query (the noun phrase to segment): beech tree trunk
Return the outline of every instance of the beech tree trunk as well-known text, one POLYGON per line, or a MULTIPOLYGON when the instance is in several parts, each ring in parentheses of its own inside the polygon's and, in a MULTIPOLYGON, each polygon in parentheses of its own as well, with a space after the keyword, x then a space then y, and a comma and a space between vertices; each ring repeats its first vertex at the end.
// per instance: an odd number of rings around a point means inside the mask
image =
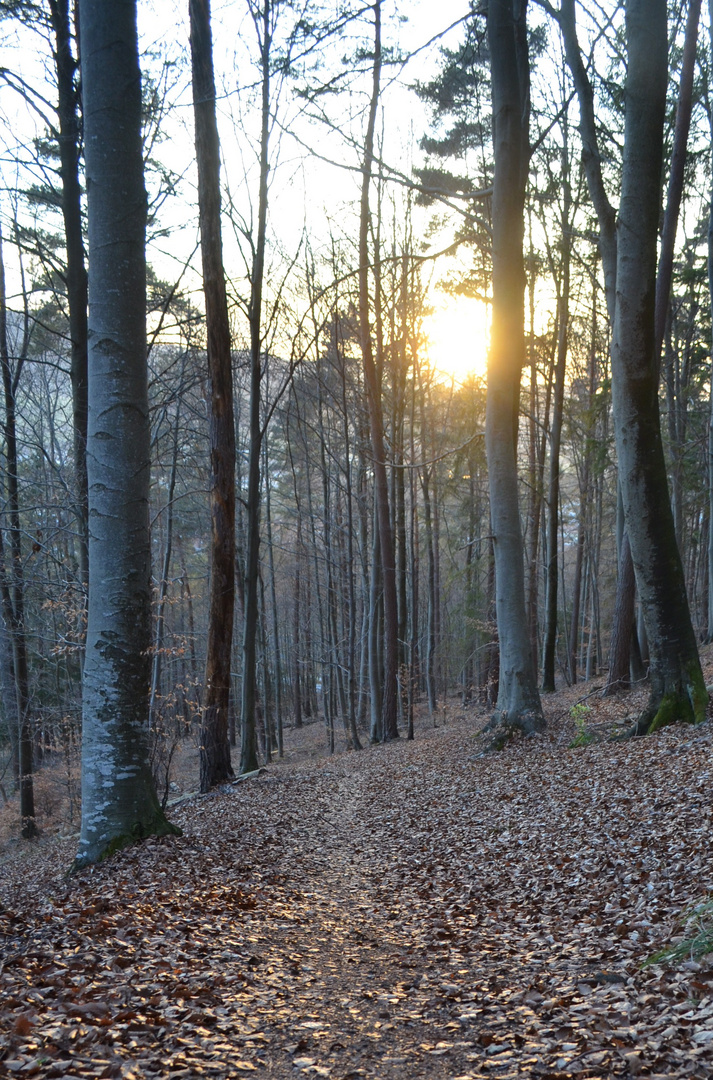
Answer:
POLYGON ((498 701, 492 723, 507 735, 513 728, 533 733, 545 726, 534 673, 526 613, 524 583, 524 554, 519 510, 516 448, 521 371, 525 362, 524 319, 524 294, 525 280, 523 249, 525 188, 529 158, 529 67, 527 51, 526 0, 489 0, 487 21, 491 68, 495 167, 492 209, 493 233, 493 294, 491 344, 488 362, 486 420, 486 442, 489 476, 491 517, 495 557, 497 620, 500 652, 498 701))
POLYGON ((206 312, 208 366, 210 387, 211 533, 211 568, 204 706, 200 750, 200 790, 204 792, 233 776, 230 756, 229 723, 230 679, 235 591, 235 439, 230 332, 222 257, 219 141, 216 118, 209 0, 189 0, 193 93, 203 282, 206 312))
POLYGON ((628 51, 625 132, 616 286, 617 299, 612 348, 612 374, 615 433, 624 511, 640 595, 643 604, 651 661, 651 694, 649 704, 637 723, 637 733, 649 732, 676 720, 703 721, 708 700, 691 620, 669 496, 660 425, 658 394, 658 365, 655 349, 655 301, 658 227, 661 202, 661 175, 667 70, 667 14, 665 0, 628 0, 626 11, 628 51))
POLYGON ((111 6, 95 0, 80 0, 81 47, 88 205, 89 271, 89 420, 87 450, 90 534, 88 627, 83 689, 82 822, 76 865, 81 867, 142 836, 179 831, 165 819, 157 798, 148 761, 147 740, 150 669, 150 626, 151 604, 149 510, 150 433, 147 384, 145 227, 146 211, 141 135, 141 94, 135 0, 117 0, 111 6))

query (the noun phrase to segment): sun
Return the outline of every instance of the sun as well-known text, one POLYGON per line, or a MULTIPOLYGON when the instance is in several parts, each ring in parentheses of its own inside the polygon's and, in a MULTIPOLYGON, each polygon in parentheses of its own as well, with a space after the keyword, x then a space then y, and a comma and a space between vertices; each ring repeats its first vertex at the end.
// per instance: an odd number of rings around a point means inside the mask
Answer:
POLYGON ((486 372, 490 330, 488 308, 483 302, 472 298, 441 294, 434 303, 432 313, 425 318, 423 327, 430 366, 446 378, 461 382, 471 376, 485 377, 486 372))

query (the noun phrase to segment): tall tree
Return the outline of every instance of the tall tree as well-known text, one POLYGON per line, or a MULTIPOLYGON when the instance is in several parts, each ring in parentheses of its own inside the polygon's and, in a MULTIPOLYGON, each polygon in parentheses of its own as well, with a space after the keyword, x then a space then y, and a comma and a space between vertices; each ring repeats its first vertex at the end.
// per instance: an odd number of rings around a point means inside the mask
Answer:
POLYGON ((250 10, 256 28, 260 52, 261 96, 261 116, 257 232, 253 247, 250 300, 248 313, 250 332, 250 384, 248 478, 246 507, 247 527, 247 545, 245 565, 245 600, 242 643, 241 738, 240 773, 248 773, 258 768, 256 722, 257 684, 257 631, 259 616, 259 567, 261 502, 260 495, 260 468, 263 436, 262 407, 263 347, 262 325, 268 197, 271 67, 271 51, 275 19, 275 4, 270 0, 262 0, 262 5, 250 2, 250 10))
POLYGON ((703 721, 708 700, 689 611, 683 571, 670 502, 659 418, 659 367, 655 344, 657 239, 661 207, 661 180, 667 76, 667 8, 665 0, 626 0, 628 63, 625 94, 626 108, 616 285, 616 308, 612 346, 612 373, 615 433, 624 511, 639 590, 644 608, 651 663, 651 697, 635 728, 642 734, 676 720, 703 721))
POLYGON ((558 587, 560 568, 558 557, 558 526, 560 518, 560 458, 566 367, 569 339, 569 319, 571 264, 571 221, 572 201, 569 153, 569 130, 565 111, 560 125, 562 136, 561 159, 561 177, 562 191, 561 222, 562 247, 560 280, 556 281, 557 297, 557 349, 554 375, 552 419, 550 433, 549 489, 547 515, 546 595, 542 687, 545 692, 555 692, 556 649, 558 614, 558 587))
POLYGON ((492 210, 492 232, 493 294, 491 343, 488 361, 486 419, 486 442, 489 476, 491 516, 495 558, 497 620, 500 654, 499 692, 493 725, 506 735, 515 728, 530 733, 544 728, 544 720, 533 667, 525 604, 523 545, 518 498, 517 439, 520 381, 525 359, 524 314, 525 277, 523 255, 525 189, 529 160, 529 65, 526 22, 527 0, 489 0, 487 22, 491 65, 494 163, 492 210))
POLYGON ((207 331, 207 347, 210 388, 211 499, 211 575, 204 705, 200 753, 200 787, 203 792, 232 776, 228 727, 232 642, 235 590, 235 439, 230 331, 222 254, 219 141, 215 108, 215 94, 209 0, 189 0, 190 31, 201 247, 207 331))
POLYGON ((16 712, 18 727, 15 745, 17 757, 16 764, 20 787, 20 808, 23 838, 30 839, 36 835, 33 775, 34 758, 26 630, 25 625, 25 594, 19 493, 16 396, 20 374, 27 353, 29 336, 26 299, 24 329, 16 363, 12 364, 8 334, 4 258, 0 234, 0 361, 4 401, 4 422, 6 473, 4 486, 8 512, 9 568, 6 563, 4 538, 0 528, 0 590, 5 629, 11 641, 16 709, 11 706, 10 715, 16 712))
POLYGON ((71 350, 71 364, 70 368, 73 404, 74 456, 77 516, 79 524, 79 567, 82 586, 86 590, 88 581, 88 525, 86 447, 87 431, 87 278, 81 205, 80 161, 81 155, 81 95, 77 76, 78 62, 72 51, 73 38, 70 0, 48 0, 55 45, 55 64, 57 83, 57 111, 62 197, 61 201, 66 243, 66 284, 71 350))
MULTIPOLYGON (((364 148, 361 194, 359 240, 359 311, 361 342, 375 485, 375 527, 378 531, 383 597, 384 625, 384 669, 381 696, 381 736, 386 741, 398 737, 398 611, 395 557, 387 472, 382 401, 381 374, 375 357, 370 319, 369 258, 369 236, 371 224, 370 195, 374 157, 374 134, 379 97, 382 58, 381 49, 381 0, 374 0, 374 44, 371 94, 364 148)), ((381 301, 377 292, 376 303, 381 301)))
MULTIPOLYGON (((713 641, 713 393, 711 393, 708 432, 708 480, 709 494, 708 517, 709 521, 708 540, 708 612, 707 641, 713 641)), ((711 171, 711 184, 708 229, 708 256, 707 260, 708 282, 712 334, 710 380, 713 387, 713 150, 712 148, 711 171)), ((708 6, 709 14, 709 44, 710 54, 713 61, 713 0, 709 0, 708 6)), ((713 109, 709 114, 709 120, 711 135, 711 145, 713 149, 713 109)))
POLYGON ((148 503, 150 454, 146 345, 146 274, 145 251, 146 207, 141 136, 141 93, 135 0, 119 0, 108 6, 100 0, 80 0, 81 53, 88 203, 89 284, 89 419, 87 448, 90 534, 89 557, 90 585, 86 656, 83 687, 82 822, 76 866, 95 862, 110 851, 149 834, 176 833, 159 806, 148 761, 147 746, 151 593, 148 503))

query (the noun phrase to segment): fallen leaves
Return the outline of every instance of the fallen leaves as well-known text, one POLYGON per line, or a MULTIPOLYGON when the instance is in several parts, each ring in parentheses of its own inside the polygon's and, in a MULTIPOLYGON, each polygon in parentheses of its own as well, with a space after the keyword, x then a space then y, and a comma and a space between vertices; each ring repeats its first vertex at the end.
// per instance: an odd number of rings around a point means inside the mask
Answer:
POLYGON ((183 804, 177 814, 185 836, 151 841, 69 881, 48 869, 32 877, 18 864, 0 885, 0 994, 0 1075, 112 1078, 263 1076, 450 1078, 708 1077, 713 1073, 713 969, 706 958, 675 969, 639 966, 677 931, 679 916, 713 890, 713 855, 710 849, 710 724, 694 732, 675 730, 633 743, 597 744, 572 751, 566 722, 499 755, 480 759, 472 726, 463 720, 418 741, 271 771, 235 788, 183 804))

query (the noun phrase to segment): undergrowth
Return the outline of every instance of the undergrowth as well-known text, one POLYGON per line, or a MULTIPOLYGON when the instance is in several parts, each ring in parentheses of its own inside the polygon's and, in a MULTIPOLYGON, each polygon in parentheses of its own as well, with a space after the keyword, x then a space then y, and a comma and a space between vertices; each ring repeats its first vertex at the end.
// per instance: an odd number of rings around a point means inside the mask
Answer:
POLYGON ((713 953, 713 897, 710 897, 685 914, 680 923, 686 932, 686 936, 681 940, 655 953, 644 962, 643 967, 655 964, 672 965, 685 960, 694 960, 713 953))

